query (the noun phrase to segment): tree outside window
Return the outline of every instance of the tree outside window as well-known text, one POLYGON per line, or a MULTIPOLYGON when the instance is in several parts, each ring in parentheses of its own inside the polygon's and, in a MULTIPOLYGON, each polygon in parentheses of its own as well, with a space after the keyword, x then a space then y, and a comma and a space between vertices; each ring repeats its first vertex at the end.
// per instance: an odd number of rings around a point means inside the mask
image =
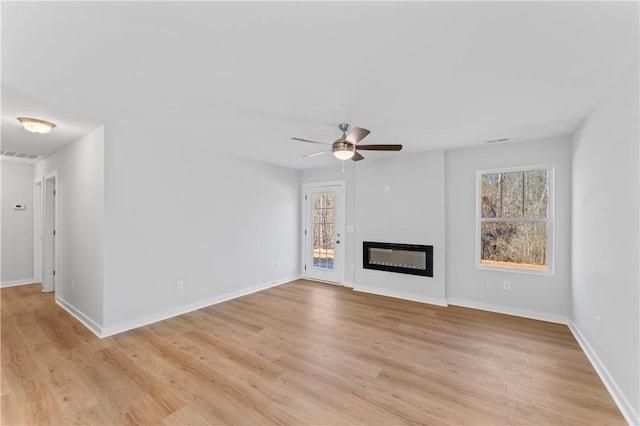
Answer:
POLYGON ((489 269, 513 269, 547 273, 551 271, 550 243, 551 239, 551 169, 546 166, 522 169, 507 169, 478 172, 478 191, 479 267, 489 269))

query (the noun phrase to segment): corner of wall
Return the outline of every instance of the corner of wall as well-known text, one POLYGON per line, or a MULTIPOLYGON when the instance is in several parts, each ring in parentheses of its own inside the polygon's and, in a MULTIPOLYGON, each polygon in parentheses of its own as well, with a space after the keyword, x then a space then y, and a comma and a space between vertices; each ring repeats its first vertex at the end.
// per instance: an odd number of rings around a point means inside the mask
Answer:
POLYGON ((640 425, 640 412, 639 414, 619 387, 614 378, 580 331, 576 324, 570 321, 568 326, 574 337, 601 379, 629 425, 640 425))
POLYGON ((640 93, 639 64, 637 55, 629 68, 621 75, 572 135, 572 263, 571 286, 572 304, 570 329, 625 417, 630 424, 640 424, 640 320, 640 296, 639 291, 640 271, 637 260, 640 253, 640 223, 639 219, 640 181, 640 151, 638 141, 640 137, 638 122, 640 93), (625 182, 620 185, 611 185, 611 182, 625 182), (601 179, 604 172, 608 179, 601 179))

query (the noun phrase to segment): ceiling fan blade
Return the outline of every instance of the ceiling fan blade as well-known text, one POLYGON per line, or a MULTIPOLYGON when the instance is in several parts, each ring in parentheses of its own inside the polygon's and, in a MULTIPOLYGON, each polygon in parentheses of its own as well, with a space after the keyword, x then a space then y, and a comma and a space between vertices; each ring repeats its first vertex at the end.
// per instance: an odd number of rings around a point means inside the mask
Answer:
POLYGON ((326 151, 322 151, 308 154, 302 156, 303 158, 306 157, 312 157, 317 156, 328 153, 333 152, 330 150, 326 151))
POLYGON ((367 150, 388 151, 399 151, 404 147, 400 144, 378 144, 376 145, 359 145, 355 148, 358 150, 367 150))
POLYGON ((357 152, 355 152, 352 158, 351 157, 352 161, 359 161, 364 159, 364 157, 360 154, 357 152))
POLYGON ((292 137, 291 139, 304 142, 311 143, 320 144, 331 145, 331 143, 325 142, 320 142, 314 141, 298 138, 292 137))
POLYGON ((356 144, 368 135, 370 132, 369 130, 357 127, 354 127, 349 133, 346 137, 345 140, 350 143, 355 144, 356 144))

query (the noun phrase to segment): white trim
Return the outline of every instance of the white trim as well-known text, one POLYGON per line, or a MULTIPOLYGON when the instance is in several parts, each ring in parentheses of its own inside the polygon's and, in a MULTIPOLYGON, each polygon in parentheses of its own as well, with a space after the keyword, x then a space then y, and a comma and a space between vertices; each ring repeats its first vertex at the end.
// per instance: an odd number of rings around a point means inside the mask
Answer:
POLYGON ((510 272, 549 276, 554 275, 554 219, 555 179, 555 169, 553 165, 531 165, 518 167, 477 170, 476 175, 476 231, 475 256, 476 268, 480 270, 486 270, 510 272), (481 194, 482 190, 481 183, 481 176, 485 174, 506 173, 529 171, 535 170, 547 170, 548 174, 548 208, 547 217, 543 219, 521 218, 485 218, 487 222, 517 222, 522 223, 543 222, 547 222, 547 269, 543 271, 513 267, 507 267, 484 265, 481 262, 481 224, 483 221, 481 215, 481 194))
POLYGON ((37 284, 37 282, 33 279, 35 278, 26 278, 22 279, 5 281, 1 281, 0 288, 4 288, 16 286, 33 284, 37 284))
POLYGON ((599 376, 629 425, 640 425, 640 414, 635 411, 632 405, 621 391, 617 384, 605 366, 579 330, 575 323, 571 321, 568 326, 573 335, 599 376))
POLYGON ((320 187, 329 186, 344 186, 346 181, 342 180, 338 180, 336 181, 329 181, 323 182, 307 183, 303 184, 303 190, 306 188, 320 187))
POLYGON ((523 268, 512 267, 502 266, 494 266, 482 264, 481 263, 476 266, 477 269, 482 270, 509 272, 524 274, 551 276, 554 274, 548 270, 539 270, 523 268))
POLYGON ((428 297, 409 293, 393 291, 372 287, 358 285, 356 284, 353 288, 354 291, 361 292, 383 296, 406 300, 429 304, 446 307, 447 305, 447 300, 443 299, 428 297))
POLYGON ((567 325, 568 323, 568 318, 560 315, 517 308, 480 302, 457 299, 447 299, 449 305, 475 309, 502 314, 549 322, 567 325))
POLYGON ((336 216, 341 224, 340 229, 342 237, 340 237, 345 243, 341 248, 341 260, 342 264, 340 274, 336 281, 330 283, 341 285, 345 283, 346 266, 346 181, 343 180, 339 181, 333 181, 306 183, 302 185, 302 194, 301 198, 302 208, 301 210, 303 219, 301 222, 301 245, 302 249, 300 270, 302 277, 306 279, 324 282, 315 278, 308 277, 307 272, 311 270, 304 269, 307 262, 307 244, 305 232, 308 218, 307 209, 307 201, 305 198, 310 189, 335 186, 340 187, 340 211, 336 216))
POLYGON ((101 334, 103 328, 90 318, 77 309, 72 305, 56 294, 55 298, 56 304, 62 308, 79 321, 99 338, 103 337, 101 334))
POLYGON ((260 284, 247 288, 189 304, 168 309, 164 311, 155 313, 102 328, 100 337, 107 337, 174 317, 237 298, 264 290, 290 282, 299 279, 299 275, 284 278, 280 280, 260 284))
POLYGON ((45 278, 47 274, 43 267, 42 276, 43 286, 45 291, 51 292, 56 290, 57 283, 57 279, 60 275, 59 264, 59 259, 60 255, 59 250, 59 245, 58 241, 60 237, 59 220, 59 206, 60 188, 57 169, 44 175, 43 184, 43 246, 43 266, 46 265, 45 259, 46 257, 46 245, 47 237, 51 238, 51 234, 47 236, 47 230, 45 226, 46 220, 48 200, 47 195, 47 181, 53 181, 54 188, 53 205, 54 203, 53 216, 53 230, 55 230, 55 238, 53 238, 53 269, 55 273, 52 278, 53 284, 52 288, 47 288, 45 278))
POLYGON ((43 176, 39 176, 34 179, 32 188, 33 192, 33 199, 34 207, 38 207, 33 209, 33 251, 32 255, 33 259, 33 269, 34 279, 38 279, 38 282, 43 282, 44 266, 44 252, 43 248, 44 240, 44 196, 45 188, 43 176), (36 191, 36 187, 38 187, 39 195, 36 191), (39 231, 39 235, 36 235, 36 231, 39 231), (36 198, 39 198, 37 202, 36 204, 36 198))
POLYGON ((477 173, 480 174, 509 173, 527 171, 547 169, 552 169, 554 166, 547 164, 533 164, 529 165, 514 167, 507 167, 478 170, 477 173))

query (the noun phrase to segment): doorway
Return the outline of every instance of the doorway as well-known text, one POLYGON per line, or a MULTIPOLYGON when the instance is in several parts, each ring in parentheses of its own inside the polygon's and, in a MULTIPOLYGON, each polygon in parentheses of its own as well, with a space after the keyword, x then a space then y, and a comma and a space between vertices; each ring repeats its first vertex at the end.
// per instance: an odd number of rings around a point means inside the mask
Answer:
POLYGON ((43 278, 42 274, 43 268, 43 201, 44 194, 43 189, 43 178, 34 179, 33 198, 33 210, 34 214, 33 221, 33 273, 34 281, 38 283, 43 283, 43 278))
POLYGON ((344 195, 344 182, 328 182, 315 184, 307 184, 303 186, 303 196, 304 204, 303 213, 304 217, 303 267, 303 275, 309 279, 339 284, 344 283, 344 259, 345 255, 344 242, 345 238, 344 231, 345 214, 344 195))
POLYGON ((57 174, 46 176, 44 182, 43 218, 42 263, 43 267, 42 274, 43 292, 51 292, 55 291, 56 283, 56 271, 57 259, 56 252, 57 246, 56 242, 57 208, 57 204, 56 200, 57 194, 57 174))

